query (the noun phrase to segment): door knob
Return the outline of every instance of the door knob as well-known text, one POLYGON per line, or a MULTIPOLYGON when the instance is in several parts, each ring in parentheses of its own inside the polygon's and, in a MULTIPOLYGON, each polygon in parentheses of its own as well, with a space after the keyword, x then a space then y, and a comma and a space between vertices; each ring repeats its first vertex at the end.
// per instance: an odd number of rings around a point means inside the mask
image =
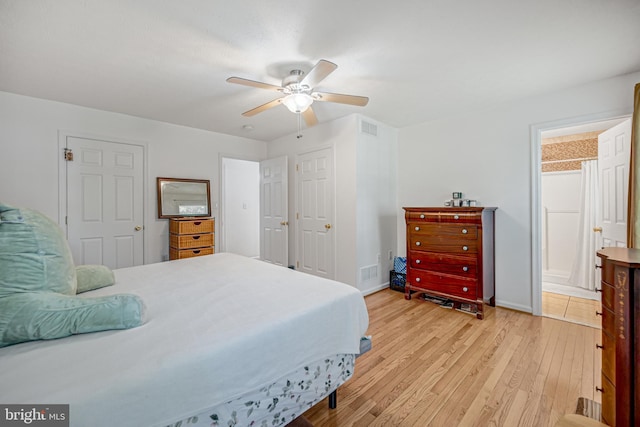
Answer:
POLYGON ((332 225, 331 227, 331 224, 327 224, 324 226, 327 230, 331 229, 332 225))
POLYGON ((601 234, 602 230, 602 227, 594 227, 593 230, 595 232, 600 232, 601 234))
POLYGON ((280 225, 285 226, 289 225, 288 224, 288 221, 282 221, 281 220, 280 225))
POLYGON ((142 230, 142 226, 135 226, 135 231, 139 231, 142 230))

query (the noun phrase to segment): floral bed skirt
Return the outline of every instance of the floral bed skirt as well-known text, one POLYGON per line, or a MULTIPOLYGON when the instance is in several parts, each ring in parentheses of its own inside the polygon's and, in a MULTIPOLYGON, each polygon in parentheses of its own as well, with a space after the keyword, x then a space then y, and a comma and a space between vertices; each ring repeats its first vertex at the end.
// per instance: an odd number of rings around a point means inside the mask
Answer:
POLYGON ((166 427, 208 427, 229 426, 274 427, 286 425, 327 396, 350 378, 354 373, 355 354, 341 354, 332 357, 328 357, 307 365, 260 389, 201 413, 196 414, 172 424, 166 427))

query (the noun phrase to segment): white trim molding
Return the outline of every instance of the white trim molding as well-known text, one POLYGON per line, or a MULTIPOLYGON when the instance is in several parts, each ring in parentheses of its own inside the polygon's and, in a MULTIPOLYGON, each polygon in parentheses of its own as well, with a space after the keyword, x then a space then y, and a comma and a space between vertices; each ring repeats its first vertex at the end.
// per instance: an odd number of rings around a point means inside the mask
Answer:
MULTIPOLYGON (((531 287, 532 315, 542 316, 542 245, 541 238, 542 234, 541 215, 541 136, 544 131, 554 130, 569 127, 591 124, 596 122, 626 118, 632 115, 630 111, 615 110, 596 113, 590 115, 567 118, 554 121, 532 124, 530 128, 531 166, 531 229, 532 233, 531 244, 532 265, 531 276, 531 287)), ((519 309, 515 307, 510 307, 501 303, 504 307, 519 309)))

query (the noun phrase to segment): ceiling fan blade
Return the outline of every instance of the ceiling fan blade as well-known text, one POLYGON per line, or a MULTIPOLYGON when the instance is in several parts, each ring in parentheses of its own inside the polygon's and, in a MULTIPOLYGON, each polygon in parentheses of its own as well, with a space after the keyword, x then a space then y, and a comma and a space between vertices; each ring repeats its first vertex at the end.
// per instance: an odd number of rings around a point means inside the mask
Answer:
POLYGON ((225 81, 232 83, 269 90, 281 91, 284 89, 280 86, 273 85, 266 83, 260 82, 242 78, 236 77, 230 77, 225 81))
POLYGON ((318 120, 312 108, 308 107, 305 111, 301 113, 304 119, 307 126, 307 127, 311 127, 317 124, 318 124, 318 120))
POLYGON ((301 86, 308 86, 309 90, 313 88, 337 68, 336 64, 329 61, 324 60, 320 60, 307 74, 300 83, 301 86))
POLYGON ((283 98, 279 98, 272 101, 266 103, 255 108, 242 113, 242 115, 247 117, 251 117, 266 110, 277 106, 281 104, 283 98))
POLYGON ((314 92, 311 96, 317 101, 330 102, 346 104, 357 106, 366 106, 369 100, 368 97, 341 94, 321 92, 314 92))

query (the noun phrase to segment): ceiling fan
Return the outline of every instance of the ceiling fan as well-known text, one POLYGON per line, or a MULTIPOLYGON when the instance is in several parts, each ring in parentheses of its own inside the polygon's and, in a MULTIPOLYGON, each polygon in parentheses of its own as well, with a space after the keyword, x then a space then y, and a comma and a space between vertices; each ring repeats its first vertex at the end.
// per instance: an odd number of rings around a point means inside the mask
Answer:
POLYGON ((283 79, 281 86, 235 77, 228 78, 227 82, 253 87, 281 92, 284 96, 242 113, 243 116, 250 117, 281 104, 285 105, 291 112, 301 114, 309 128, 319 122, 311 106, 314 101, 331 102, 359 106, 365 106, 370 101, 368 97, 312 91, 318 84, 337 68, 336 64, 326 60, 321 60, 306 74, 298 69, 291 70, 290 74, 283 79))

